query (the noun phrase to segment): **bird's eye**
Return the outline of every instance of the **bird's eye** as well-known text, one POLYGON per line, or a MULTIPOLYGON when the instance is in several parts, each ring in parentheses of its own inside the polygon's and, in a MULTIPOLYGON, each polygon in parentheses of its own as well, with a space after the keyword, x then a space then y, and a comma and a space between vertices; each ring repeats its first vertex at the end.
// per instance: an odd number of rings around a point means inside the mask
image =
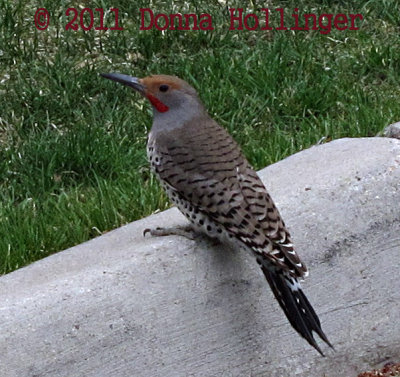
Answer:
POLYGON ((161 84, 163 85, 160 85, 159 89, 161 92, 165 92, 168 91, 169 87, 169 86, 165 84, 161 84))

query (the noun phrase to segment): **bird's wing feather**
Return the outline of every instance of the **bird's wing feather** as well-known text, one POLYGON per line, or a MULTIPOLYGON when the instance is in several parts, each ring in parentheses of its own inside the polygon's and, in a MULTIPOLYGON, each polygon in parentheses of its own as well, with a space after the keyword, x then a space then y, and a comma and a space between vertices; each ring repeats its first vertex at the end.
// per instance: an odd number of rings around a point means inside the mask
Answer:
POLYGON ((211 217, 214 221, 223 225, 225 229, 257 253, 264 253, 272 263, 298 276, 302 276, 306 274, 307 269, 293 249, 289 233, 286 228, 276 207, 257 174, 250 166, 236 143, 226 131, 208 118, 206 126, 200 120, 196 129, 188 130, 187 126, 175 131, 175 135, 165 134, 152 144, 157 145, 157 161, 153 161, 153 167, 162 180, 168 184, 176 193, 196 207, 203 213, 211 217), (210 144, 210 132, 212 136, 210 144))

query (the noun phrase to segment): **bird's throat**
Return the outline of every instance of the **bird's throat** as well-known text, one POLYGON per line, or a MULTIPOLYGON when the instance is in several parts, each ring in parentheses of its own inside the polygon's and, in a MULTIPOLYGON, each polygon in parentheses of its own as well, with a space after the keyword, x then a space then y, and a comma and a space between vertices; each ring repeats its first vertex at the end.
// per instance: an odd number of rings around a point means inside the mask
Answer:
POLYGON ((168 111, 169 109, 169 107, 167 106, 154 96, 150 94, 147 94, 146 96, 151 103, 156 109, 159 112, 163 113, 168 111))

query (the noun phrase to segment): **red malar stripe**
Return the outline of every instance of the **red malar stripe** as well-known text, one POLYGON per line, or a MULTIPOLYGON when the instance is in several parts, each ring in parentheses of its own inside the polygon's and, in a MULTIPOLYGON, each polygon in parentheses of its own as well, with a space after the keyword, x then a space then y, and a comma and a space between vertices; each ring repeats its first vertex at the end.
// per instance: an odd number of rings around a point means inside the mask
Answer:
POLYGON ((160 112, 162 113, 167 111, 170 109, 158 99, 154 96, 150 94, 147 94, 146 96, 154 107, 160 112))

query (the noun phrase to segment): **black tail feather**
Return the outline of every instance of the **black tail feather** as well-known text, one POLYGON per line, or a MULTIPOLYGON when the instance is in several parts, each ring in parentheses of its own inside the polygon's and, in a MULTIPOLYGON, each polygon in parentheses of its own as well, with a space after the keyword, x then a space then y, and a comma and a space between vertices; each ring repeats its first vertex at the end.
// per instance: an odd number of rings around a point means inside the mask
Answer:
POLYGON ((284 272, 278 270, 274 271, 271 267, 267 268, 259 257, 258 261, 274 295, 294 329, 313 346, 323 357, 324 355, 315 340, 312 332, 315 331, 323 341, 325 341, 332 349, 333 347, 322 330, 319 318, 305 295, 300 287, 296 287, 296 283, 292 277, 286 276, 284 272))

